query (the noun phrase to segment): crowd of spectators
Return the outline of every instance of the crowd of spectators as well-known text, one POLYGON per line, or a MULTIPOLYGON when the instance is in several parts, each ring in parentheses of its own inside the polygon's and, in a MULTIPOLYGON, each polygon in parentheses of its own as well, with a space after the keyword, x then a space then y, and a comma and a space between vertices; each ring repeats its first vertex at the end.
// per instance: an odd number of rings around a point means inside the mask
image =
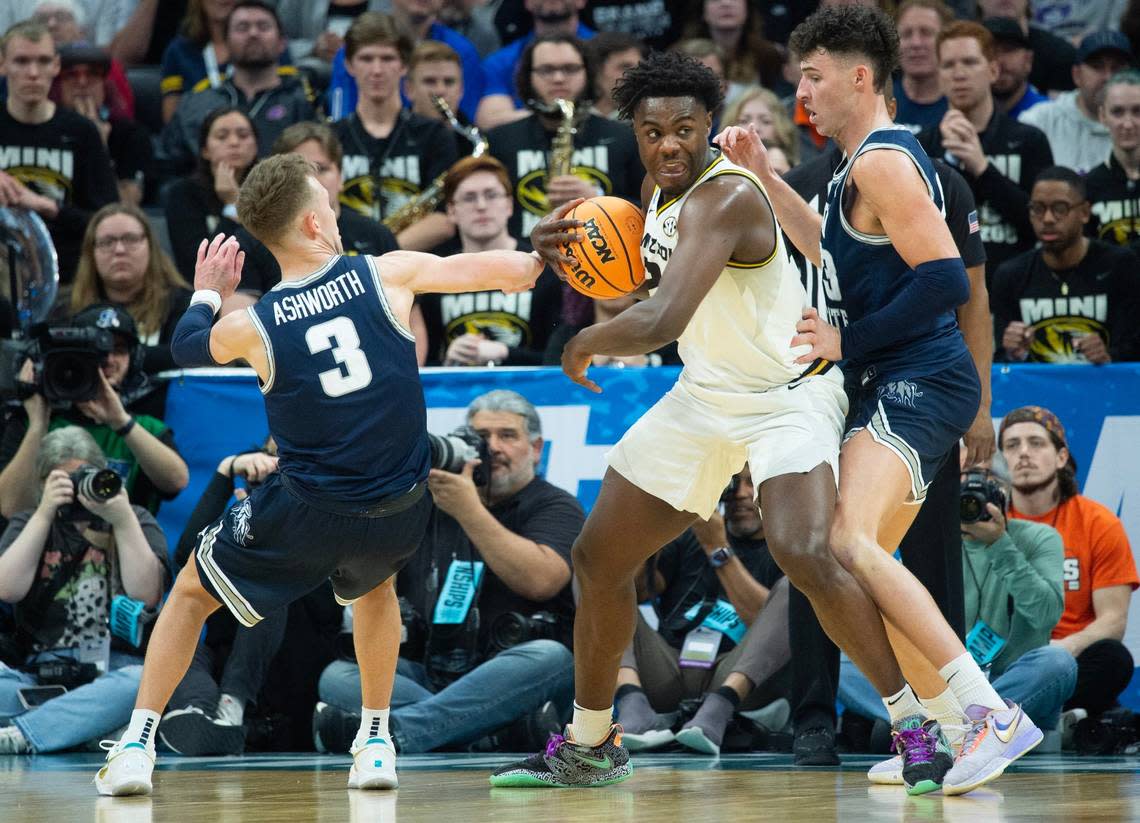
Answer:
MULTIPOLYGON (((298 153, 312 163, 335 211, 346 254, 530 249, 529 231, 550 210, 574 198, 613 195, 638 203, 645 174, 634 137, 610 98, 614 82, 652 49, 680 50, 710 67, 726 92, 715 124, 755 126, 777 170, 818 208, 840 157, 794 97, 799 64, 785 42, 816 4, 721 0, 9 0, 0 9, 0 209, 27 210, 42 218, 57 253, 61 287, 51 322, 105 333, 109 342, 88 398, 62 405, 31 391, 7 409, 0 448, 0 753, 55 752, 110 736, 128 718, 151 622, 202 526, 277 469, 273 442, 222 458, 176 547, 169 550, 153 515, 189 484, 189 472, 164 413, 172 330, 188 303, 199 241, 220 232, 237 236, 246 255, 241 285, 222 313, 247 308, 282 279, 276 259, 238 223, 237 193, 250 168, 269 154, 298 153), (95 469, 113 469, 123 487, 101 501, 75 479, 95 469)), ((898 125, 913 130, 937 166, 949 221, 975 291, 958 316, 980 369, 996 362, 1096 365, 1140 361, 1140 2, 882 0, 898 23, 902 60, 889 91, 898 125)), ((404 626, 391 715, 392 735, 401 751, 535 749, 568 718, 572 693, 573 543, 585 516, 577 499, 540 477, 544 441, 538 413, 528 398, 498 389, 471 401, 466 422, 487 443, 489 466, 430 476, 436 511, 423 546, 396 582, 404 626)), ((727 485, 720 512, 662 549, 639 576, 642 617, 623 661, 614 705, 631 750, 675 746, 701 753, 794 745, 798 763, 834 762, 837 696, 845 710, 840 744, 863 749, 877 739, 857 731, 883 715, 882 704, 848 660, 840 667, 807 602, 773 563, 746 470, 727 485)), ((1080 494, 1063 422, 1041 407, 1018 408, 1001 423, 995 460, 977 460, 979 431, 990 428, 988 399, 962 457, 962 480, 999 490, 981 518, 922 526, 944 539, 949 568, 920 575, 997 688, 1070 746, 1076 724, 1111 715, 1134 670, 1123 638, 1132 591, 1140 585, 1127 535, 1115 514, 1080 494)), ((352 615, 322 589, 248 631, 222 612, 214 616, 161 726, 162 744, 181 754, 234 754, 248 747, 346 751, 359 723, 360 673, 351 655, 352 615)), ((425 295, 411 315, 420 366, 557 365, 564 343, 581 328, 617 316, 632 300, 590 301, 545 270, 528 292, 425 295)), ((645 356, 595 358, 595 367, 636 368, 679 364, 675 343, 645 356)), ((825 298, 826 278, 801 258, 806 291, 825 298)), ((940 481, 951 504, 958 498, 957 465, 940 481)))

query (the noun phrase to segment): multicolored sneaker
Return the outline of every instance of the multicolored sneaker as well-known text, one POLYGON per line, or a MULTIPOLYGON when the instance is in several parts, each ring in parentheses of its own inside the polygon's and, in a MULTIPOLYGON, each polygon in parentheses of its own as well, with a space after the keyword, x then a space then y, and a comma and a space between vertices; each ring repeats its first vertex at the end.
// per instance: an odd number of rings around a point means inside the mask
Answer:
POLYGON ((152 791, 152 776, 155 759, 154 749, 137 742, 130 742, 103 740, 99 746, 108 752, 105 765, 101 768, 93 780, 99 794, 109 796, 150 795, 152 791))
POLYGON ((972 725, 964 740, 961 753, 947 775, 943 788, 944 794, 957 795, 966 793, 999 777, 1010 764, 1037 746, 1045 736, 1019 706, 1007 699, 1005 709, 992 709, 976 705, 967 706, 966 714, 972 725))
POLYGON ((491 786, 517 788, 554 787, 563 788, 604 786, 624 781, 631 776, 633 769, 627 752, 622 746, 622 727, 615 722, 606 738, 596 746, 584 746, 576 743, 569 735, 552 735, 544 751, 519 762, 503 767, 492 774, 490 780, 491 786))
POLYGON ((370 738, 363 745, 353 746, 351 753, 353 760, 348 782, 348 789, 393 789, 398 787, 398 779, 396 771, 396 753, 393 745, 387 738, 370 738))
POLYGON ((937 721, 922 715, 915 714, 902 719, 893 727, 894 746, 901 760, 901 778, 908 794, 917 795, 939 790, 945 775, 954 763, 953 755, 937 721))

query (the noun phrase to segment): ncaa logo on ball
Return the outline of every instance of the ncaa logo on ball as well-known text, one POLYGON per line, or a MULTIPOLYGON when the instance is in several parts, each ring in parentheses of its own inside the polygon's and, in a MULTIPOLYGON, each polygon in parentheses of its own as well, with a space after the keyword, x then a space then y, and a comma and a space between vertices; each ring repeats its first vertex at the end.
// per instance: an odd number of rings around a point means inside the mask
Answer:
POLYGON ((665 220, 662 226, 662 230, 666 236, 671 237, 676 236, 677 230, 677 222, 676 217, 671 216, 665 220))

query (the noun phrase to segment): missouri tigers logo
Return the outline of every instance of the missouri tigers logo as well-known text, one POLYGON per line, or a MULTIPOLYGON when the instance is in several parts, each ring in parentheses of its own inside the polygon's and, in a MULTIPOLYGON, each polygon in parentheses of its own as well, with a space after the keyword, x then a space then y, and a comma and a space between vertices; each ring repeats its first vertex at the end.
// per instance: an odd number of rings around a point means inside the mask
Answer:
POLYGON ((250 531, 252 512, 251 499, 247 497, 233 510, 232 531, 235 542, 244 546, 254 538, 250 531))
POLYGON ((922 397, 923 393, 914 382, 905 380, 888 382, 878 388, 878 398, 897 405, 915 408, 917 399, 922 397))

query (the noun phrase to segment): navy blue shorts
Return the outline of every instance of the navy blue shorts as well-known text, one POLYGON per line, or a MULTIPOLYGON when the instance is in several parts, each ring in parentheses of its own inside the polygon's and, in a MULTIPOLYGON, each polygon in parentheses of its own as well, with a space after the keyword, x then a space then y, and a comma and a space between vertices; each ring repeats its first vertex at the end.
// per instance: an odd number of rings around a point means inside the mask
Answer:
POLYGON ((208 592, 224 604, 241 624, 252 627, 272 611, 285 607, 330 579, 338 602, 348 605, 396 573, 421 544, 433 503, 423 483, 398 498, 386 500, 366 512, 346 513, 326 510, 335 506, 318 507, 294 494, 280 474, 273 474, 243 501, 234 504, 222 516, 199 534, 196 557, 199 579, 208 592))
POLYGON ((898 374, 876 379, 872 368, 864 371, 859 384, 849 389, 850 411, 844 441, 866 428, 875 441, 889 448, 904 462, 911 479, 911 495, 914 502, 924 501, 927 489, 947 454, 971 426, 977 415, 981 399, 979 379, 972 358, 968 354, 937 373, 911 378, 898 374))

